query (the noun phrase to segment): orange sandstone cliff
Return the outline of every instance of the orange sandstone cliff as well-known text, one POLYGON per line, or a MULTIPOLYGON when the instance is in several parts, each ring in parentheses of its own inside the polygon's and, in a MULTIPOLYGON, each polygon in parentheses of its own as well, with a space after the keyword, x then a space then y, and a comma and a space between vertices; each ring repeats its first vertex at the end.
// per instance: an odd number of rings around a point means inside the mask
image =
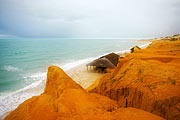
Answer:
POLYGON ((102 96, 98 94, 94 93, 89 93, 84 90, 81 86, 76 83, 68 76, 66 74, 63 70, 59 68, 54 66, 50 66, 48 69, 46 86, 44 92, 39 96, 35 96, 27 100, 21 104, 4 119, 7 120, 98 120, 135 120, 162 120, 164 119, 158 116, 138 109, 129 107, 127 108, 119 108, 117 101, 112 100, 105 96, 102 96))
POLYGON ((92 93, 97 93, 108 97, 113 100, 117 101, 119 107, 131 107, 141 109, 160 116, 166 119, 171 120, 180 120, 180 41, 167 41, 165 42, 152 43, 148 48, 136 51, 137 52, 129 54, 124 58, 119 60, 118 65, 112 73, 105 74, 99 79, 91 86, 87 90, 92 93))

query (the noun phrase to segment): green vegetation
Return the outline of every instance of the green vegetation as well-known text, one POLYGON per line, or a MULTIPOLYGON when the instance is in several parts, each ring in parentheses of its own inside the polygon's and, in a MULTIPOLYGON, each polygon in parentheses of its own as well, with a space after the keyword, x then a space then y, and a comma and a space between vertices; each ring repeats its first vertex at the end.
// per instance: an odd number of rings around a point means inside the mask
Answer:
POLYGON ((144 77, 140 78, 140 82, 144 82, 144 78, 142 78, 144 77))
POLYGON ((172 80, 171 83, 174 85, 176 85, 176 80, 172 80))
POLYGON ((152 84, 152 88, 154 89, 157 88, 156 84, 154 84, 156 83, 152 84))

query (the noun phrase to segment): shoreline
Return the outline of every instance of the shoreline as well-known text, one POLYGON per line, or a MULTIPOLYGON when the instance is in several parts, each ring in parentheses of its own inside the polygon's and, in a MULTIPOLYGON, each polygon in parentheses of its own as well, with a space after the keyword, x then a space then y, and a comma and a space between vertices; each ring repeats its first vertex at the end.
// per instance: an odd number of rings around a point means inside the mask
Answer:
POLYGON ((96 81, 96 79, 97 79, 103 75, 103 73, 99 73, 92 71, 87 71, 86 64, 81 64, 83 65, 80 65, 65 72, 70 76, 70 77, 85 89, 89 87, 92 83, 96 81))
MULTIPOLYGON (((86 68, 86 64, 90 61, 86 62, 77 66, 74 67, 66 71, 65 72, 75 81, 79 84, 85 89, 86 89, 92 85, 97 79, 103 75, 103 73, 99 73, 92 71, 87 71, 86 68)), ((130 51, 130 47, 129 49, 123 50, 117 52, 113 52, 119 55, 121 57, 125 57, 127 53, 128 53, 132 52, 130 51)), ((152 42, 149 42, 145 44, 138 46, 142 49, 143 49, 149 46, 152 42)), ((110 53, 106 53, 106 54, 101 55, 91 60, 92 61, 102 56, 109 54, 110 53)))
MULTIPOLYGON (((132 117, 131 114, 136 114, 135 111, 130 114, 129 109, 134 109, 141 110, 142 115, 146 118, 152 118, 156 116, 158 120, 159 119, 168 119, 170 120, 175 117, 180 118, 175 113, 180 114, 177 110, 171 108, 175 108, 179 107, 180 88, 179 87, 180 84, 179 79, 179 59, 179 47, 180 41, 169 42, 157 42, 152 42, 152 44, 148 43, 139 47, 146 48, 129 54, 128 54, 123 58, 119 61, 119 63, 112 73, 108 74, 105 74, 97 80, 99 80, 90 90, 84 89, 80 86, 87 82, 89 78, 86 74, 90 74, 85 68, 86 63, 80 64, 76 66, 69 70, 64 71, 60 68, 55 66, 50 66, 48 69, 47 83, 46 84, 45 92, 39 96, 34 97, 21 104, 17 109, 9 114, 7 118, 9 120, 16 117, 16 114, 20 118, 28 117, 33 118, 42 118, 42 119, 47 117, 52 118, 51 111, 56 108, 47 106, 48 105, 56 105, 60 111, 54 111, 59 119, 64 118, 64 114, 68 114, 67 118, 87 118, 90 116, 93 118, 98 114, 97 118, 103 117, 107 115, 112 117, 116 119, 121 117, 128 118, 138 118, 140 115, 136 117, 132 117), (28 105, 33 106, 27 111, 23 111, 28 105), (123 107, 123 112, 126 108, 128 114, 125 114, 120 111, 123 107), (41 115, 33 116, 38 110, 41 115), (79 78, 83 78, 85 76, 87 81, 83 80, 79 80, 79 78), (149 116, 147 117, 143 112, 149 113, 149 116), (52 97, 56 100, 49 101, 52 97), (34 106, 31 104, 31 100, 35 106, 36 105, 34 110, 34 106), (115 116, 120 113, 122 113, 119 117, 115 116), (116 104, 111 104, 108 100, 113 102, 116 104), (87 116, 81 116, 84 115, 84 110, 87 116), (21 115, 21 113, 25 113, 25 116, 21 115), (47 116, 44 116, 44 113, 47 113, 47 116), (72 113, 71 109, 75 110, 72 113), (103 112, 98 112, 101 109, 103 112), (93 107, 93 114, 91 111, 93 107), (66 76, 67 73, 70 77, 66 76), (72 77, 77 77, 77 81, 75 78, 72 77), (175 96, 178 99, 174 99, 175 96), (164 105, 163 109, 161 106, 164 105), (57 106, 60 104, 62 106, 57 106), (71 117, 68 115, 72 115, 71 117), (71 80, 74 79, 75 81, 71 80), (27 114, 32 113, 34 114, 27 114)), ((126 52, 119 52, 119 54, 126 54, 131 50, 126 50, 126 52)), ((87 84, 83 86, 90 86, 87 84)), ((90 75, 91 77, 96 75, 90 75)), ((92 85, 91 83, 92 81, 88 83, 92 85)))
POLYGON ((118 102, 120 107, 131 107, 140 109, 154 114, 166 119, 170 120, 175 119, 179 119, 180 111, 178 111, 180 103, 180 73, 179 68, 180 70, 180 37, 176 40, 177 39, 165 40, 163 39, 153 42, 150 46, 145 49, 143 49, 131 54, 129 54, 124 58, 119 61, 119 64, 111 74, 107 74, 102 77, 93 84, 88 90, 89 93, 96 93, 105 96, 118 102))
MULTIPOLYGON (((85 89, 87 88, 95 82, 103 73, 99 73, 87 71, 85 65, 89 62, 102 56, 107 54, 109 53, 105 53, 105 54, 97 56, 97 57, 86 59, 78 60, 82 62, 83 60, 83 63, 79 63, 79 64, 74 66, 71 68, 66 70, 66 68, 65 66, 63 70, 69 75, 69 76, 79 84, 85 89)), ((17 98, 16 105, 14 105, 14 101, 12 101, 11 105, 13 104, 14 106, 11 111, 6 110, 6 112, 2 114, 2 117, 0 114, 0 120, 1 120, 1 117, 4 118, 8 115, 8 113, 15 109, 16 107, 24 101, 32 97, 33 96, 37 96, 41 94, 43 92, 46 80, 42 80, 35 83, 32 83, 32 84, 26 87, 16 91, 4 96, 3 96, 5 100, 6 97, 15 96, 16 93, 20 94, 23 93, 28 92, 29 94, 29 96, 24 95, 20 101, 19 102, 17 98), (38 84, 39 82, 40 84, 35 86, 35 88, 31 88, 33 85, 34 84, 38 84), (25 92, 24 90, 25 88, 28 88, 25 92), (29 91, 33 89, 33 93, 32 91, 29 91), (30 86, 30 88, 29 89, 28 87, 30 86), (38 87, 41 86, 41 88, 38 87), (38 90, 38 91, 35 90, 39 89, 38 90)), ((123 50, 118 51, 118 52, 115 51, 113 52, 123 57, 126 55, 124 54, 130 53, 130 47, 129 49, 123 50)), ((139 46, 140 48, 144 48, 148 46, 152 42, 145 41, 149 43, 147 43, 139 46)), ((77 60, 76 62, 78 62, 77 60)), ((71 64, 70 62, 69 64, 71 64)), ((2 97, 1 95, 0 97, 2 97)))

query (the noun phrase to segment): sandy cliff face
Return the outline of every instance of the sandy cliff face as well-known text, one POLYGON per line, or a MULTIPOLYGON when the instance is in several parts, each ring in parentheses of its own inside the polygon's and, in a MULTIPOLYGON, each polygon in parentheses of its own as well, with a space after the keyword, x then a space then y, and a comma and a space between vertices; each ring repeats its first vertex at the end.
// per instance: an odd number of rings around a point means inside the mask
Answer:
POLYGON ((175 120, 180 119, 180 41, 175 41, 173 42, 161 42, 151 45, 147 48, 128 55, 128 56, 124 58, 119 60, 119 64, 113 73, 105 75, 98 80, 97 84, 95 84, 88 89, 88 91, 101 94, 110 98, 118 102, 119 107, 132 107, 141 109, 163 117, 170 120, 175 120))
POLYGON ((89 93, 84 90, 81 86, 77 84, 69 77, 59 68, 54 66, 52 66, 48 68, 47 80, 46 87, 44 91, 40 96, 36 96, 29 99, 24 102, 20 105, 5 118, 5 120, 82 120, 97 120, 95 119, 102 120, 117 120, 115 119, 122 120, 135 119, 140 120, 138 119, 145 120, 164 120, 160 117, 144 111, 133 108, 118 108, 118 105, 116 101, 112 100, 107 97, 94 93, 89 93))

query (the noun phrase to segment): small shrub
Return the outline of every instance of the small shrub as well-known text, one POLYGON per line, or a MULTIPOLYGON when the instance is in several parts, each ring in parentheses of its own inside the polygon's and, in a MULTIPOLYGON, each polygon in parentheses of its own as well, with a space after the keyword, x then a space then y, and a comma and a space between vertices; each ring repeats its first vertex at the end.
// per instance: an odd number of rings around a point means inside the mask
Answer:
POLYGON ((111 76, 110 80, 111 78, 111 81, 114 77, 115 76, 111 76))
POLYGON ((129 70, 130 69, 126 69, 123 73, 125 75, 129 70))
POLYGON ((140 68, 138 74, 140 75, 142 72, 142 70, 140 68))
POLYGON ((171 83, 174 85, 176 85, 176 80, 172 80, 171 83))
POLYGON ((144 82, 144 78, 142 77, 140 80, 140 82, 144 82))
POLYGON ((112 79, 113 84, 116 80, 114 79, 112 79))
POLYGON ((157 88, 156 84, 154 83, 152 86, 153 89, 157 88))
POLYGON ((109 79, 113 82, 117 81, 116 80, 115 81, 114 76, 113 76, 109 79))
POLYGON ((170 42, 171 41, 176 41, 178 39, 174 38, 171 38, 170 42))

